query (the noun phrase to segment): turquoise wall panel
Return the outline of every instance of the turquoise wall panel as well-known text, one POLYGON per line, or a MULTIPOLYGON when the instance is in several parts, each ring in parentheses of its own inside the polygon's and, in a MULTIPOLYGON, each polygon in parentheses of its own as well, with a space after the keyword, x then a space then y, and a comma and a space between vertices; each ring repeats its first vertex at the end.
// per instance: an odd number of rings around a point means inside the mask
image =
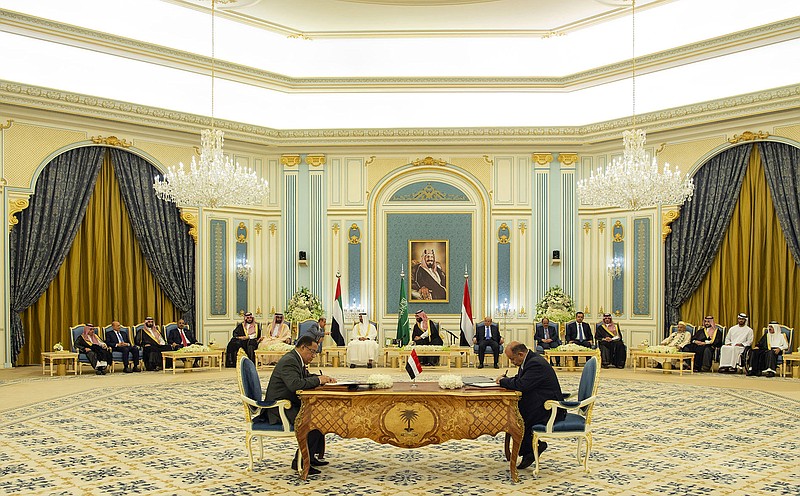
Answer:
POLYGON ((210 222, 210 241, 209 245, 210 255, 210 306, 212 315, 227 315, 227 220, 212 219, 210 222))
POLYGON ((511 300, 511 247, 510 243, 511 229, 506 223, 502 223, 497 229, 497 251, 498 255, 497 266, 497 288, 498 302, 490 302, 489 308, 498 308, 500 304, 511 300))
POLYGON ((625 259, 625 228, 624 219, 613 220, 612 233, 612 256, 617 259, 622 260, 622 271, 618 277, 612 279, 612 313, 616 316, 621 316, 625 314, 624 301, 624 284, 625 274, 628 263, 625 259))
POLYGON ((633 301, 633 315, 650 315, 651 311, 650 300, 651 302, 651 287, 650 283, 651 265, 651 218, 639 218, 634 220, 633 271, 634 296, 633 301))
POLYGON ((439 303, 411 301, 409 296, 409 313, 413 314, 417 310, 422 309, 431 314, 460 314, 463 295, 463 271, 465 267, 473 267, 472 226, 472 213, 442 213, 438 214, 386 214, 387 242, 387 260, 384 261, 387 281, 391 281, 388 288, 379 288, 378 293, 385 290, 386 298, 386 307, 389 312, 396 312, 399 299, 399 286, 395 283, 403 265, 408 278, 410 270, 408 266, 409 254, 409 242, 413 240, 448 240, 448 255, 443 267, 447 276, 448 288, 448 301, 439 303))
POLYGON ((467 195, 459 189, 447 183, 436 181, 426 181, 409 184, 403 187, 394 193, 390 200, 391 201, 449 201, 447 202, 469 201, 467 195))
MULTIPOLYGON (((239 222, 236 231, 236 246, 235 261, 237 269, 240 264, 247 263, 248 237, 248 230, 247 225, 243 222, 239 222)), ((236 279, 236 313, 242 313, 248 311, 248 279, 243 279, 237 276, 236 279)))
POLYGON ((349 241, 348 246, 348 301, 343 301, 344 306, 352 305, 354 299, 356 304, 360 308, 365 308, 361 300, 361 251, 362 247, 361 240, 361 231, 359 226, 352 224, 348 231, 348 237, 349 241))

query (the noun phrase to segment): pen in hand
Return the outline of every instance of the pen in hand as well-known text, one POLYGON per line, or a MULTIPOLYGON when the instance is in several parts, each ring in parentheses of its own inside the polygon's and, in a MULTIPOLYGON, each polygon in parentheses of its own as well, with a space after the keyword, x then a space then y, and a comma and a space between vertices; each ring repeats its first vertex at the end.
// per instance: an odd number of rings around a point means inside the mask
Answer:
POLYGON ((503 375, 503 377, 507 377, 508 370, 507 368, 503 375))
POLYGON ((320 376, 324 375, 321 369, 319 369, 319 374, 320 376))

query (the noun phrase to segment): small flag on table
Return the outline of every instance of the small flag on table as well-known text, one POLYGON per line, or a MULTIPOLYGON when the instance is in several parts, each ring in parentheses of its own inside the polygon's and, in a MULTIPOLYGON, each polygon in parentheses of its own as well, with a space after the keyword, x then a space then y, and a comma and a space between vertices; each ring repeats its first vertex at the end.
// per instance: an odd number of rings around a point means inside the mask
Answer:
POLYGON ((406 370, 412 380, 416 379, 422 372, 422 368, 419 360, 415 350, 412 350, 409 356, 408 361, 406 365, 406 370))

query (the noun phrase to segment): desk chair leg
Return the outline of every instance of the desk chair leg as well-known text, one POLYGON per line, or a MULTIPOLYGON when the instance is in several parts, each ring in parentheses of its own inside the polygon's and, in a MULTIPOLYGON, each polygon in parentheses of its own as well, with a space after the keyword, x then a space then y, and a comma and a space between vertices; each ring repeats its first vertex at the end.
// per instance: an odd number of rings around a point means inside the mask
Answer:
POLYGON ((254 465, 252 449, 252 435, 248 432, 246 436, 246 446, 249 456, 249 471, 252 472, 254 468, 254 465))

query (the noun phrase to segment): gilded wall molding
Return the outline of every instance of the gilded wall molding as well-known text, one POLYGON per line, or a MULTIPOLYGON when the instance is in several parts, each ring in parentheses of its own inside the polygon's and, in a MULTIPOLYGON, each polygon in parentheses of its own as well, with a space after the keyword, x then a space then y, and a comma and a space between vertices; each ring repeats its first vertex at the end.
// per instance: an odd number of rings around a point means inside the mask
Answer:
POLYGON ((280 156, 280 163, 287 167, 294 167, 298 166, 301 162, 301 158, 299 154, 285 154, 280 156))
MULTIPOLYGON (((499 89, 507 91, 528 91, 534 89, 571 91, 628 78, 631 71, 631 62, 627 60, 559 77, 369 77, 340 78, 330 77, 295 78, 278 73, 222 60, 214 60, 215 72, 221 78, 242 82, 249 85, 288 92, 407 91, 415 89, 433 90, 464 89, 499 89)), ((149 62, 178 69, 189 67, 210 72, 211 58, 197 54, 3 9, 0 9, 0 25, 8 25, 15 32, 38 39, 84 48, 88 45, 101 52, 149 62)), ((800 37, 800 17, 796 17, 643 56, 636 58, 637 71, 643 74, 674 66, 685 60, 693 62, 728 54, 739 46, 753 48, 800 37)), ((258 22, 259 26, 300 39, 342 36, 330 33, 303 32, 258 22)), ((422 35, 431 36, 430 32, 419 32, 402 30, 390 36, 422 35)), ((523 31, 524 35, 545 36, 554 31, 523 31)), ((253 18, 245 17, 236 20, 253 25, 253 18)), ((347 33, 348 37, 364 37, 356 33, 347 33)), ((233 10, 221 15, 236 17, 233 10)), ((485 34, 495 36, 498 32, 492 31, 485 34)))
POLYGON ((375 161, 376 157, 375 155, 372 155, 365 161, 364 166, 367 167, 369 166, 375 161))
POLYGON ((115 136, 111 136, 105 137, 99 135, 97 136, 92 136, 91 141, 96 144, 103 144, 115 147, 128 148, 134 144, 124 139, 121 139, 115 136))
POLYGON ((549 164, 553 161, 553 157, 552 153, 532 153, 532 159, 536 164, 540 166, 544 166, 549 164))
POLYGON ((751 141, 765 139, 769 138, 770 134, 765 132, 759 131, 756 133, 749 131, 745 131, 740 135, 736 134, 731 138, 727 140, 729 143, 734 144, 746 141, 751 141))
POLYGON ((11 128, 14 122, 14 120, 12 119, 8 119, 5 125, 1 124, 0 125, 0 131, 5 130, 11 128))
POLYGON ((578 159, 578 153, 559 153, 558 157, 558 161, 565 167, 573 167, 578 159))
MULTIPOLYGON (((227 139, 269 146, 347 145, 351 146, 368 145, 372 146, 410 144, 415 146, 458 145, 496 146, 501 145, 580 145, 618 141, 621 133, 632 126, 632 119, 628 117, 582 126, 545 127, 541 128, 518 127, 353 129, 327 129, 277 130, 261 126, 222 120, 215 120, 216 127, 225 131, 227 139)), ((181 132, 198 133, 212 124, 209 117, 90 96, 0 80, 0 101, 4 104, 104 119, 181 132)), ((775 112, 795 110, 800 107, 800 84, 716 100, 636 116, 637 125, 650 133, 775 112)))
POLYGON ((188 233, 193 239, 196 245, 198 241, 198 228, 199 218, 197 209, 182 208, 180 211, 180 216, 181 220, 187 224, 190 228, 188 233))
POLYGON ((8 224, 9 233, 13 228, 20 221, 16 218, 16 214, 26 209, 29 205, 29 195, 24 197, 18 198, 13 198, 8 200, 8 224))
POLYGON ((309 166, 316 167, 320 167, 326 163, 326 156, 323 154, 310 154, 306 156, 306 162, 309 166))
POLYGON ((665 242, 666 238, 672 231, 670 226, 680 215, 680 208, 673 208, 671 209, 662 211, 662 242, 665 242))
POLYGON ((423 159, 417 159, 410 163, 414 166, 422 166, 420 165, 429 166, 446 166, 447 162, 440 159, 434 159, 430 156, 428 156, 423 159))
POLYGON ((490 155, 483 155, 483 157, 482 157, 487 164, 488 165, 493 166, 494 164, 494 160, 490 159, 489 156, 490 155))

